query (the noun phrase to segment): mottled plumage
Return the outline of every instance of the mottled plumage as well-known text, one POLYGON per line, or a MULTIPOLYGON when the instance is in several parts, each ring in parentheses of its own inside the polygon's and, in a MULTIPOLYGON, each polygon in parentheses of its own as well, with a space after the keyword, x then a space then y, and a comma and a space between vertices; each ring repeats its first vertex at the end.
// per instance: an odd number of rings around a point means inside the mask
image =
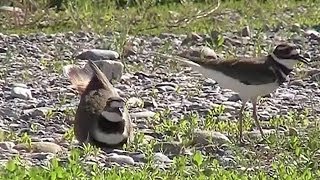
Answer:
POLYGON ((79 142, 86 142, 94 144, 100 147, 119 147, 132 138, 132 123, 124 101, 118 94, 116 90, 96 65, 91 61, 88 62, 93 72, 91 76, 87 76, 88 72, 84 72, 76 68, 69 68, 68 76, 73 85, 77 87, 81 96, 77 111, 76 111, 74 127, 75 136, 79 142), (118 105, 115 107, 111 107, 111 105, 118 105), (111 119, 110 118, 115 118, 118 120, 111 119), (107 116, 111 113, 112 116, 107 116), (105 119, 106 116, 110 119, 105 119))

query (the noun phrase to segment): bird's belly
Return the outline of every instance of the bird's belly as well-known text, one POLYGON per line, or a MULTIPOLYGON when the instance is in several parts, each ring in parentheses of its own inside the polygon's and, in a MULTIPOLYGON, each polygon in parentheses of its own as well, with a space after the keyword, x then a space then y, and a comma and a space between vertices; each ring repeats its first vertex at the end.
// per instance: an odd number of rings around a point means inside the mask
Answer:
POLYGON ((92 130, 92 134, 95 140, 100 142, 103 143, 111 145, 115 145, 120 143, 127 138, 128 138, 128 132, 126 126, 125 129, 123 132, 124 133, 109 133, 103 132, 98 126, 94 126, 96 127, 92 130))
POLYGON ((277 82, 267 83, 268 84, 252 85, 248 85, 241 82, 237 79, 235 79, 220 72, 206 69, 201 69, 201 74, 205 77, 210 78, 216 81, 220 87, 225 89, 229 89, 239 94, 240 98, 244 101, 248 100, 251 98, 255 98, 259 96, 261 96, 269 94, 278 88, 279 86, 277 82))

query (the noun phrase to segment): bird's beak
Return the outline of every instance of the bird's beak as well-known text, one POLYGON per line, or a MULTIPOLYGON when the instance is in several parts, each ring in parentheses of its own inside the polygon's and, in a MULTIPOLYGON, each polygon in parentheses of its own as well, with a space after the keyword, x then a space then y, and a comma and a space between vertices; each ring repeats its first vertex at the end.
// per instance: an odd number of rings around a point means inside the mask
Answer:
POLYGON ((300 55, 299 54, 298 60, 303 63, 307 65, 309 65, 309 60, 306 58, 300 55))

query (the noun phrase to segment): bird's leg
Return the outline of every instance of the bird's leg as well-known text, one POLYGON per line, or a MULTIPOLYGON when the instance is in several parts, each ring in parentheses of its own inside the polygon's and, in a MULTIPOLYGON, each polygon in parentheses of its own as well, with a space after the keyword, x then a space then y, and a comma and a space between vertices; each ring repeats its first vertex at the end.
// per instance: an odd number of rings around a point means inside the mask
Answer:
POLYGON ((242 105, 239 112, 239 139, 240 143, 243 143, 244 142, 243 135, 243 111, 245 107, 245 105, 247 101, 243 101, 242 104, 242 105))
POLYGON ((259 130, 261 134, 262 138, 264 138, 264 134, 262 129, 260 125, 260 123, 258 119, 257 112, 257 98, 252 98, 254 99, 251 99, 253 107, 253 116, 255 123, 259 130))

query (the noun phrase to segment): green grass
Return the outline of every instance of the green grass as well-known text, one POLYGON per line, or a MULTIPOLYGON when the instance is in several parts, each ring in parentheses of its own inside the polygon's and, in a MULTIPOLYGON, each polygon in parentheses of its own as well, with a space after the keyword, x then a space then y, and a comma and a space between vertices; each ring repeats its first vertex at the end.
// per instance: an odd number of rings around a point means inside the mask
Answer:
MULTIPOLYGON (((220 31, 225 32, 230 30, 234 31, 239 30, 246 25, 258 29, 263 29, 267 27, 276 27, 280 25, 290 27, 292 24, 297 23, 303 26, 309 26, 318 25, 320 21, 319 8, 320 8, 319 1, 315 0, 300 1, 286 0, 275 1, 269 0, 263 3, 257 0, 249 1, 244 0, 240 1, 223 1, 220 6, 214 13, 207 17, 195 21, 185 26, 171 27, 177 25, 177 21, 185 18, 189 19, 196 14, 199 10, 204 11, 217 7, 217 0, 199 3, 194 3, 187 0, 185 4, 175 3, 157 5, 152 1, 141 1, 141 4, 127 9, 119 9, 115 8, 114 1, 102 1, 105 3, 92 3, 86 0, 76 0, 66 4, 66 10, 57 13, 52 10, 48 10, 44 13, 39 10, 34 12, 34 14, 27 16, 26 26, 20 26, 8 25, 11 23, 4 23, 2 26, 5 32, 19 33, 43 31, 49 33, 53 32, 87 30, 99 32, 113 31, 124 32, 131 34, 158 34, 162 32, 168 32, 183 33, 195 31, 196 32, 210 33, 212 31, 220 31)), ((4 21, 9 19, 2 19, 4 21)))
MULTIPOLYGON (((96 155, 100 152, 92 147, 84 147, 83 150, 72 148, 70 155, 56 155, 47 166, 29 167, 19 155, 9 160, 0 170, 0 179, 133 179, 320 179, 319 163, 320 153, 320 132, 317 120, 309 119, 310 111, 306 111, 302 113, 292 112, 285 116, 274 117, 265 127, 276 129, 283 128, 288 130, 283 136, 279 131, 267 137, 266 142, 260 144, 259 139, 252 139, 248 145, 241 148, 237 142, 237 122, 220 120, 217 116, 224 114, 223 105, 210 110, 206 117, 199 117, 195 112, 182 118, 178 122, 172 121, 172 116, 169 110, 158 112, 147 124, 159 135, 160 139, 147 141, 144 134, 137 132, 133 143, 124 148, 129 151, 142 151, 147 157, 148 162, 140 167, 121 167, 115 166, 108 168, 84 163, 84 159, 96 155), (216 155, 192 144, 195 129, 214 130, 228 135, 233 143, 226 145, 211 144, 214 151, 225 146, 233 153, 235 164, 227 166, 220 164, 216 155), (156 167, 153 157, 154 148, 159 141, 179 142, 183 148, 191 151, 193 155, 180 155, 173 158, 173 162, 166 170, 156 167), (298 134, 289 132, 293 130, 297 129, 298 134)), ((210 16, 193 21, 185 26, 175 27, 173 21, 193 16, 198 10, 204 10, 209 7, 215 8, 218 2, 199 3, 154 5, 149 1, 125 10, 115 8, 114 2, 107 2, 103 4, 95 4, 85 0, 76 0, 74 4, 67 3, 65 11, 57 12, 50 10, 44 13, 37 11, 27 17, 27 23, 32 23, 23 27, 12 24, 8 17, 0 20, 1 33, 26 33, 43 31, 49 33, 85 30, 100 33, 111 31, 120 31, 120 37, 114 39, 113 49, 121 52, 126 41, 125 35, 155 35, 166 32, 189 34, 190 32, 205 33, 209 34, 213 31, 223 32, 238 31, 247 25, 252 29, 263 31, 268 28, 284 27, 289 30, 295 22, 303 27, 311 27, 320 24, 320 1, 267 1, 263 3, 256 0, 250 1, 224 1, 216 11, 210 16), (42 15, 47 18, 37 21, 42 15), (172 16, 177 12, 177 17, 172 16)), ((30 137, 25 133, 21 138, 12 132, 0 133, 1 140, 13 140, 24 143, 30 144, 30 137)), ((42 66, 52 69, 52 73, 60 73, 65 62, 55 61, 49 65, 45 60, 41 60, 42 66)), ((247 114, 244 125, 246 130, 250 130, 254 125, 247 114)), ((71 141, 75 138, 71 128, 64 136, 65 140, 71 141)), ((75 114, 72 110, 66 110, 63 115, 69 119, 75 114)), ((50 119, 58 115, 50 110, 45 116, 45 119, 50 119)), ((222 48, 221 43, 223 39, 219 38, 215 44, 215 48, 222 48)), ((64 97, 60 97, 60 104, 66 103, 64 97)), ((6 73, 1 69, 0 78, 6 73)), ((259 37, 254 37, 259 44, 259 37)))

